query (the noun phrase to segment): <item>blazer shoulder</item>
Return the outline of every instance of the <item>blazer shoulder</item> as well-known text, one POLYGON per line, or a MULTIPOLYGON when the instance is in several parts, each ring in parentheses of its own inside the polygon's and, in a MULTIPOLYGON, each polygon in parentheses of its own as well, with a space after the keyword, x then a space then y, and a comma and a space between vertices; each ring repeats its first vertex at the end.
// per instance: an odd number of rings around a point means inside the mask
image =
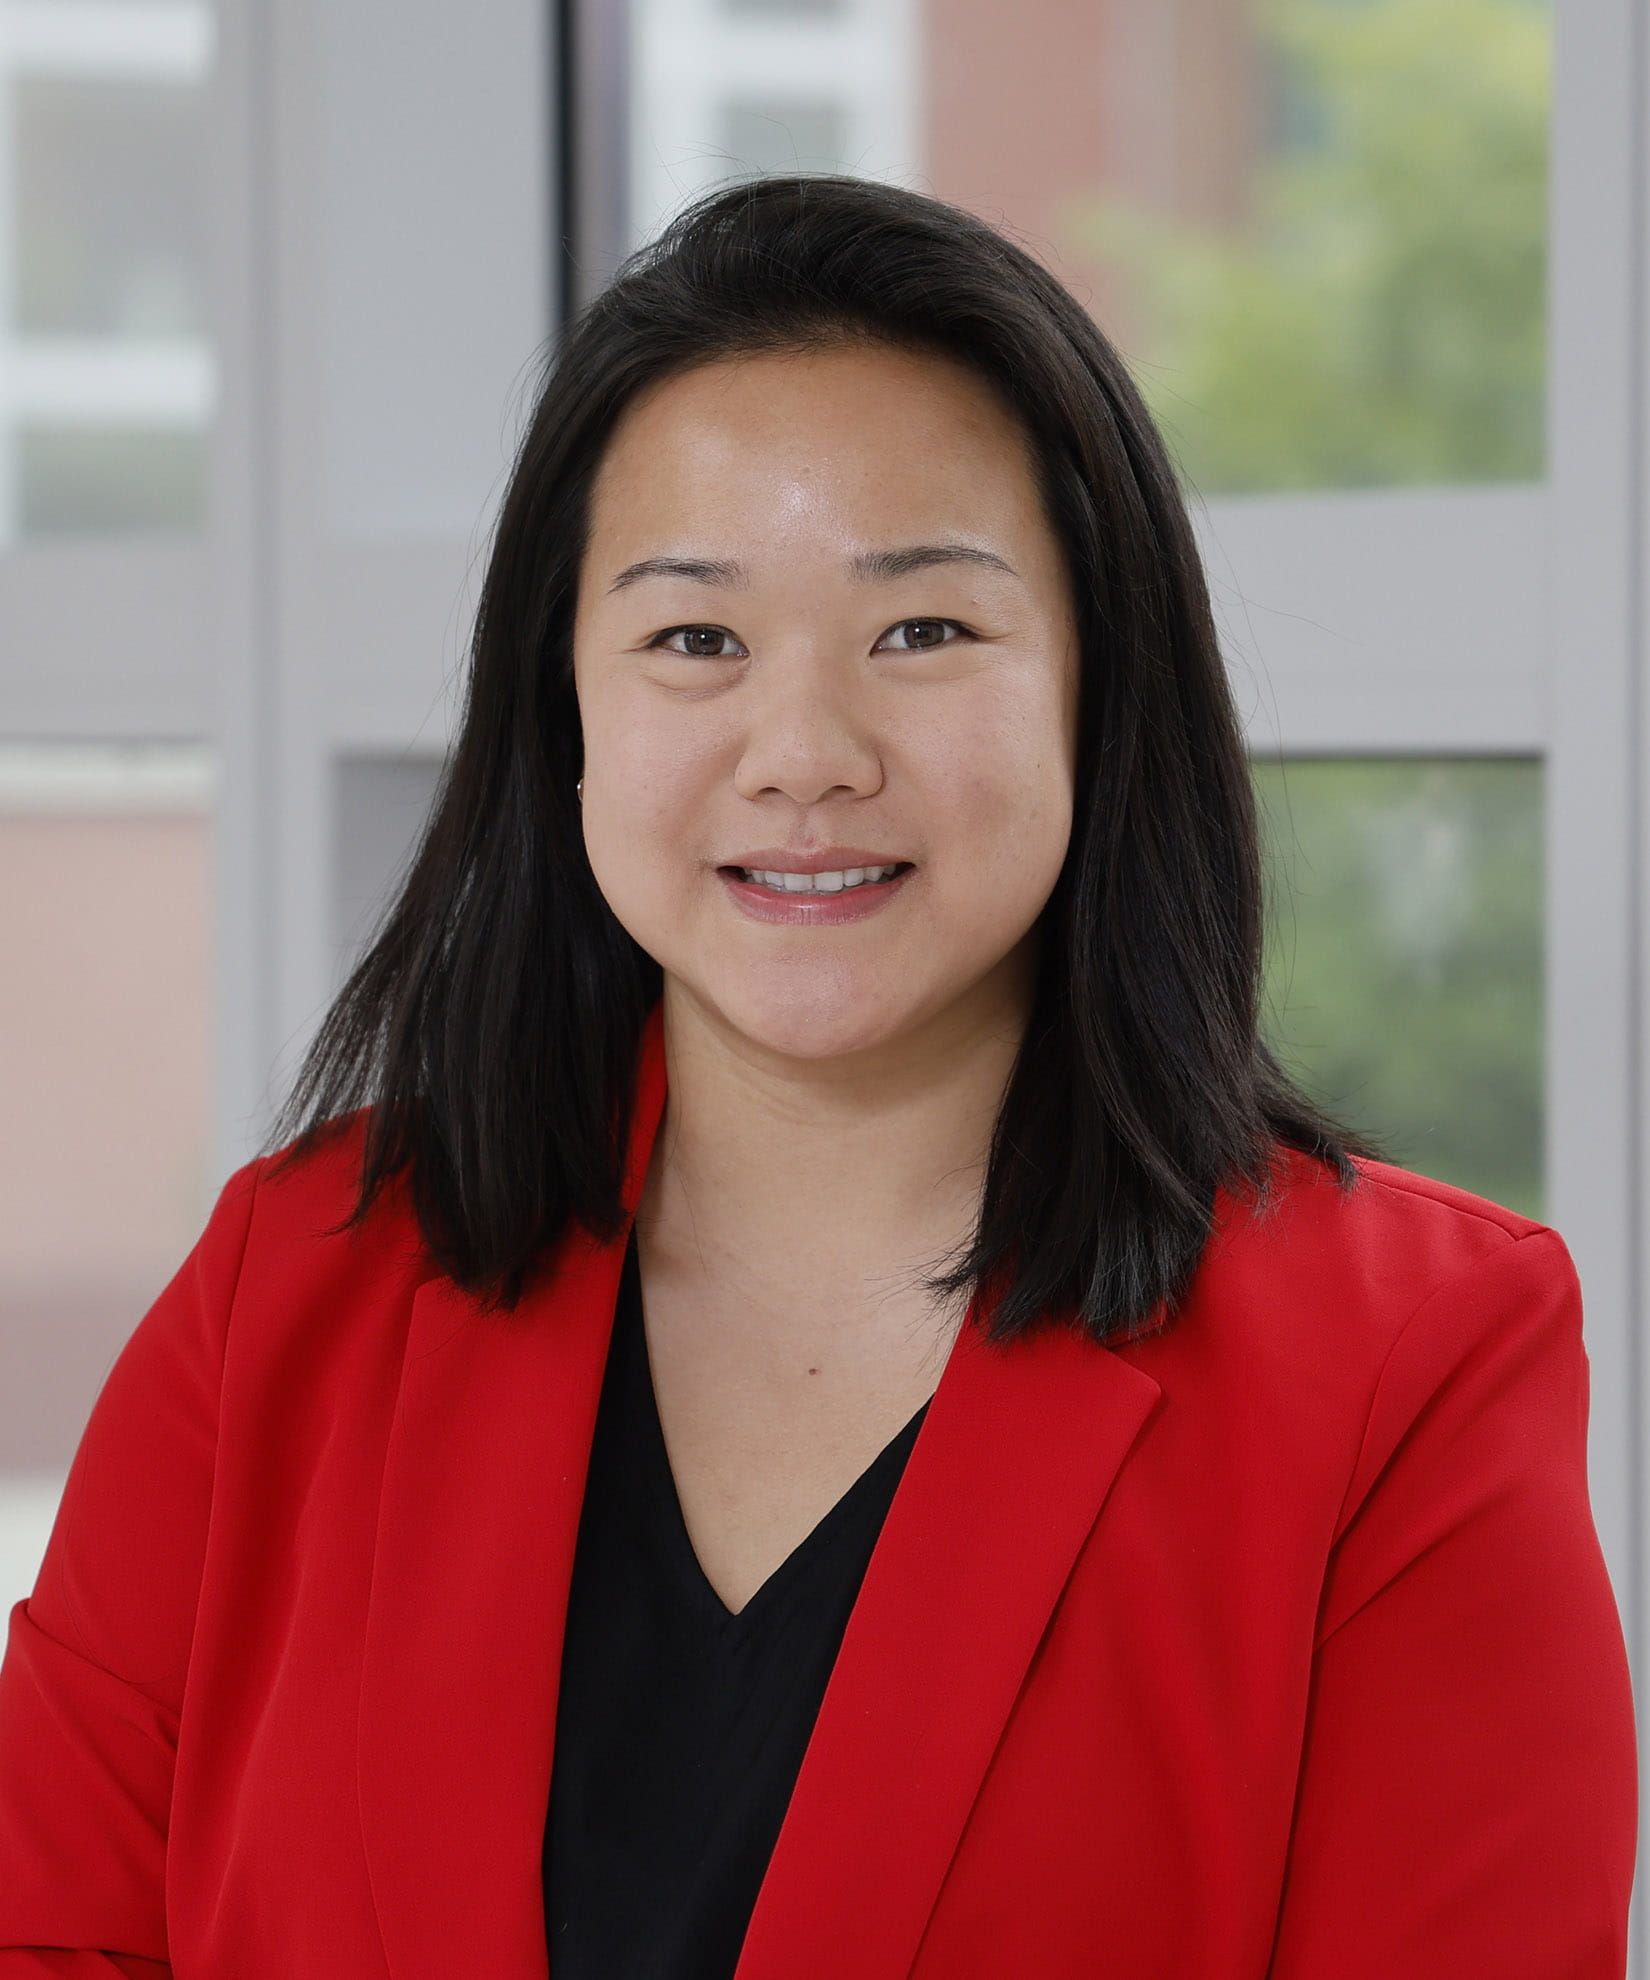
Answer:
POLYGON ((1294 1149, 1280 1150, 1270 1189, 1262 1199, 1226 1200, 1216 1226, 1219 1239, 1283 1242, 1298 1246, 1357 1247, 1378 1243, 1419 1246, 1413 1262, 1423 1273, 1432 1264, 1469 1263, 1476 1257, 1541 1232, 1556 1233, 1540 1221, 1482 1195, 1395 1165, 1365 1157, 1352 1157, 1353 1180, 1344 1185, 1326 1164, 1294 1149))
POLYGON ((1481 1195, 1384 1162, 1355 1157, 1353 1181, 1344 1186, 1328 1166, 1296 1150, 1281 1151, 1270 1190, 1260 1200, 1223 1198, 1205 1260, 1192 1289, 1192 1303, 1203 1312, 1248 1316, 1245 1332, 1288 1338, 1299 1330, 1320 1350, 1335 1342, 1355 1359, 1382 1355, 1413 1315, 1436 1298, 1506 1272, 1566 1287, 1574 1285, 1574 1266, 1563 1240, 1551 1227, 1481 1195))
POLYGON ((1441 1217, 1445 1220, 1464 1219, 1489 1226, 1517 1240, 1551 1227, 1486 1197, 1399 1166, 1368 1158, 1354 1157, 1354 1166, 1358 1174, 1358 1187, 1368 1188, 1375 1200, 1371 1214, 1399 1217, 1441 1217))
POLYGON ((320 1133, 287 1144, 247 1166, 256 1186, 247 1248, 249 1269, 263 1273, 273 1269, 326 1274, 341 1270, 351 1274, 376 1266, 433 1271, 403 1178, 391 1178, 363 1219, 356 1220, 369 1111, 364 1108, 326 1123, 320 1133))

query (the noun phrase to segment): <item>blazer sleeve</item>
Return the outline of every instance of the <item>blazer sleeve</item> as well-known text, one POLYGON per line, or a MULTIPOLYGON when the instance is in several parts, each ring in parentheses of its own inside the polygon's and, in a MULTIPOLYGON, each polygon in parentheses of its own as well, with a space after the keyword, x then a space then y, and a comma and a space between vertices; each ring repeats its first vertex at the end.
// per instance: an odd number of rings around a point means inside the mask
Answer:
POLYGON ((33 1594, 12 1608, 0 1684, 0 1980, 49 1975, 95 1980, 118 1973, 152 1979, 170 1973, 165 1895, 168 1820, 175 1752, 208 1527, 227 1321, 250 1223, 257 1165, 248 1165, 226 1184, 202 1237, 121 1350, 103 1385, 76 1450, 33 1594))
POLYGON ((1637 1823, 1635 1727, 1622 1628, 1591 1512, 1587 1478, 1589 1379, 1576 1274, 1562 1239, 1544 1226, 1512 1240, 1429 1298, 1402 1327, 1379 1380, 1328 1569, 1315 1641, 1300 1780, 1269 1980, 1622 1980, 1637 1823))

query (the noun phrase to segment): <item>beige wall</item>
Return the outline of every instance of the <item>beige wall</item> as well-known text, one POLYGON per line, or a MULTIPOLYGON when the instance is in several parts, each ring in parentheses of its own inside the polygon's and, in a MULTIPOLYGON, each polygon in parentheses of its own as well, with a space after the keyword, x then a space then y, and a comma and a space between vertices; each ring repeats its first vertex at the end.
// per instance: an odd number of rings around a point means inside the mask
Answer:
POLYGON ((64 1467, 108 1363, 195 1239, 209 1204, 209 1079, 211 1063, 208 824, 203 815, 64 814, 0 812, 0 1217, 0 1472, 64 1467))

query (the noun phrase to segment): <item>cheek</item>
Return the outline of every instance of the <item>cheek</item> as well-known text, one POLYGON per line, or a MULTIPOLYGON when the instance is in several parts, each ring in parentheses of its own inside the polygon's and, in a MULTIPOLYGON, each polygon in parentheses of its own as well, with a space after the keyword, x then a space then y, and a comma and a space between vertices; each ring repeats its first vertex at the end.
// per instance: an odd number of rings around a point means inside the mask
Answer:
POLYGON ((677 711, 661 710, 641 696, 617 700, 585 719, 586 806, 584 819, 587 850, 599 884, 616 911, 627 908, 656 912, 661 901, 679 901, 682 857, 697 854, 714 773, 714 754, 692 724, 683 724, 677 711))
POLYGON ((586 723, 586 757, 614 815, 611 822, 613 831, 644 833, 679 828, 680 820, 671 820, 704 784, 707 775, 704 742, 693 724, 643 694, 615 697, 596 723, 586 723))
POLYGON ((952 726, 928 740, 924 776, 936 814, 944 818, 947 841, 967 851, 969 867, 1017 893, 1050 877, 1064 858, 1072 816, 1072 776, 1063 735, 1044 714, 1013 707, 996 709, 966 727, 952 726))

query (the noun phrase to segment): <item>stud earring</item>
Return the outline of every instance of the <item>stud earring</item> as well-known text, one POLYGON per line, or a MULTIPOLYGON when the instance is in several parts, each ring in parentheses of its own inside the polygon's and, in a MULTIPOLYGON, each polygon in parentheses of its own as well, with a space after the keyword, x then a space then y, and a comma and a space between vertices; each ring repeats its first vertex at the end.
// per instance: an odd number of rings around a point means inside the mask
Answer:
POLYGON ((583 780, 581 776, 576 785, 576 793, 579 801, 582 803, 583 780))

